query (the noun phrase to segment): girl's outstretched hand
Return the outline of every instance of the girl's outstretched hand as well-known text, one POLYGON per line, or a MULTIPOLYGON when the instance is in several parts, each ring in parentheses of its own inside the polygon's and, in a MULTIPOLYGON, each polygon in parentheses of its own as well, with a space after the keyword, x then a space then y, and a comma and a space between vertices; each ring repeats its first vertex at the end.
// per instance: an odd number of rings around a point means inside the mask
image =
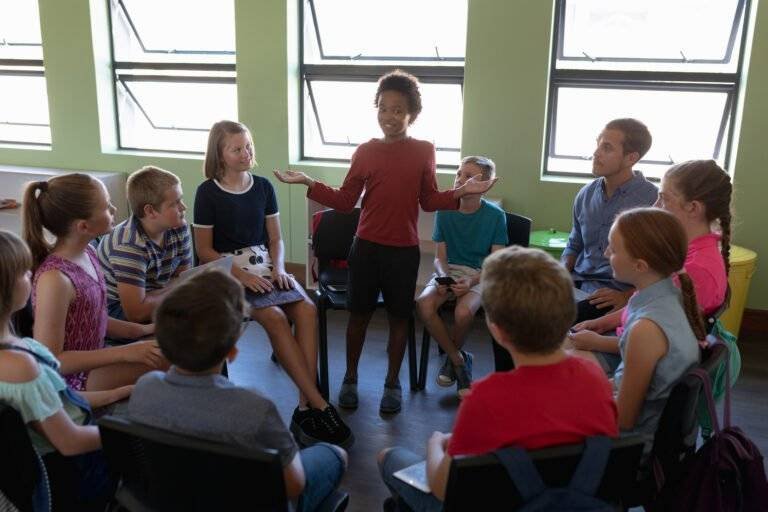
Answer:
POLYGON ((312 182, 312 179, 302 172, 290 170, 282 171, 275 169, 273 172, 277 179, 283 183, 292 184, 302 184, 310 186, 312 182))
POLYGON ((455 189, 456 193, 454 197, 459 198, 465 195, 472 194, 481 194, 486 192, 494 185, 498 178, 493 178, 493 179, 484 181, 478 180, 476 176, 474 176, 468 180, 459 188, 455 189))

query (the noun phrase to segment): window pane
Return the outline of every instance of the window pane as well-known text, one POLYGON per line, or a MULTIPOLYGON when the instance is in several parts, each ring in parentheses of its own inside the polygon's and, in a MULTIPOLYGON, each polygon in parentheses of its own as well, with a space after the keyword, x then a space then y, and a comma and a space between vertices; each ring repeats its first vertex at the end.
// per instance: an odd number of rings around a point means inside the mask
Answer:
POLYGON ((467 0, 390 0, 384 3, 372 0, 341 1, 337 0, 312 0, 317 18, 317 32, 314 25, 310 1, 305 0, 304 17, 305 62, 317 62, 320 58, 317 37, 318 30, 324 56, 362 59, 402 57, 406 59, 430 59, 449 58, 463 60, 465 56, 467 16, 467 0))
POLYGON ((132 148, 174 151, 204 152, 208 131, 214 122, 223 119, 237 119, 237 106, 236 87, 234 83, 192 83, 142 80, 136 81, 118 82, 117 93, 121 148, 132 148))
POLYGON ((152 62, 235 62, 234 0, 111 0, 112 27, 115 57, 116 61, 152 62))
POLYGON ((597 136, 607 122, 616 118, 633 117, 645 122, 653 137, 652 148, 636 168, 645 172, 647 176, 660 177, 671 163, 689 159, 722 158, 724 145, 718 149, 718 138, 725 136, 724 116, 729 105, 729 95, 727 91, 655 90, 607 88, 561 87, 557 88, 556 113, 554 139, 554 154, 549 155, 547 166, 548 172, 591 173, 591 155, 595 148, 597 136))
POLYGON ((38 5, 37 0, 1 0, 0 5, 0 59, 31 59, 42 60, 43 56, 41 42, 41 34, 38 5))
MULTIPOLYGON (((568 59, 580 59, 577 63, 568 63, 558 59, 558 67, 598 68, 606 69, 606 62, 592 62, 588 59, 645 59, 655 61, 675 60, 674 69, 685 71, 712 71, 711 67, 721 61, 726 64, 729 72, 735 72, 740 42, 738 35, 744 4, 743 0, 647 0, 640 2, 633 0, 566 0, 564 31, 562 37, 562 56, 568 59), (710 62, 707 70, 694 63, 682 63, 686 60, 710 62), (729 53, 730 43, 736 51, 729 53), (733 25, 736 18, 739 24, 733 25)), ((622 66, 628 69, 658 69, 641 62, 622 66)))
POLYGON ((49 124, 47 92, 45 78, 41 76, 19 76, 5 74, 0 70, 0 127, 0 142, 11 142, 41 144, 51 144, 51 134, 49 124))
MULTIPOLYGON (((305 137, 305 156, 319 158, 348 159, 358 144, 382 135, 377 120, 377 111, 373 104, 377 84, 373 82, 348 82, 313 80, 305 88, 304 115, 305 137), (309 94, 310 87, 317 110, 318 124, 309 94)), ((458 163, 461 140, 462 112, 463 107, 461 86, 457 84, 441 84, 421 83, 423 110, 408 132, 411 137, 432 141, 437 148, 437 162, 442 165, 453 165, 458 163)))

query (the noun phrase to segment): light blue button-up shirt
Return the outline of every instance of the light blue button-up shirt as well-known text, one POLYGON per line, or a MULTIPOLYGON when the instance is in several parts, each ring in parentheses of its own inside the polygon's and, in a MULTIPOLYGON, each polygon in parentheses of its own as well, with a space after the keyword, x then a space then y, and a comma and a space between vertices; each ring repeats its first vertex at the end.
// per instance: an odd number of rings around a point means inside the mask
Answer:
POLYGON ((563 256, 576 255, 576 259, 573 272, 574 281, 582 281, 582 289, 589 292, 601 287, 608 287, 623 290, 631 287, 613 279, 612 270, 608 259, 604 254, 607 247, 610 228, 616 216, 623 211, 633 208, 652 206, 657 199, 658 191, 655 185, 650 182, 638 171, 633 171, 634 177, 616 189, 610 199, 606 194, 604 184, 605 179, 601 177, 586 185, 579 191, 574 201, 573 212, 573 225, 563 256))

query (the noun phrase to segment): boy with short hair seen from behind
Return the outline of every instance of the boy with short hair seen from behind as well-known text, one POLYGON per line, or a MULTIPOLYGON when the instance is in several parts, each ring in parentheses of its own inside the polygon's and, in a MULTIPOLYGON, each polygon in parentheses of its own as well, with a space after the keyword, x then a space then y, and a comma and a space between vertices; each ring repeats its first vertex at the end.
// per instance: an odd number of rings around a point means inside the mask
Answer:
POLYGON ((608 380, 595 363, 566 355, 562 344, 576 314, 570 275, 557 261, 543 251, 511 246, 487 256, 482 269, 482 304, 486 313, 486 321, 496 342, 509 352, 515 364, 515 370, 494 373, 474 383, 471 391, 461 403, 452 434, 434 432, 427 445, 427 476, 433 495, 426 494, 392 476, 394 472, 418 462, 422 457, 401 448, 387 449, 379 455, 380 468, 386 485, 414 510, 441 510, 452 458, 461 455, 479 455, 512 445, 534 450, 554 445, 580 443, 587 437, 597 435, 618 436, 617 409, 608 380))
POLYGON ((149 322, 156 308, 172 279, 192 265, 191 240, 184 213, 187 208, 182 199, 183 195, 179 178, 170 172, 153 166, 146 166, 131 174, 126 182, 127 197, 132 213, 130 217, 116 226, 113 231, 102 238, 98 251, 108 290, 108 309, 111 317, 138 322, 149 322))
POLYGON ((346 468, 346 453, 342 448, 324 443, 319 443, 300 451, 272 401, 256 391, 237 386, 220 374, 225 360, 233 361, 237 354, 236 342, 241 336, 243 319, 246 315, 244 292, 240 283, 228 274, 218 270, 207 270, 176 286, 167 294, 158 308, 155 317, 157 339, 164 354, 173 365, 167 373, 151 372, 138 380, 126 414, 133 421, 159 428, 251 449, 276 449, 282 461, 286 492, 289 498, 298 500, 297 510, 315 510, 321 501, 336 488, 346 468))

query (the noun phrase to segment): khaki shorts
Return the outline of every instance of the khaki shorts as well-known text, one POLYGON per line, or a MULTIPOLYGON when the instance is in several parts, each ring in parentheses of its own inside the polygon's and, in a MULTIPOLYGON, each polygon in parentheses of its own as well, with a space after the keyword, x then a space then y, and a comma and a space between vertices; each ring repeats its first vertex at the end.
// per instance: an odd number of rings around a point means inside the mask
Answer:
MULTIPOLYGON (((452 277, 455 280, 465 277, 473 277, 479 275, 481 271, 468 266, 453 264, 448 264, 448 276, 452 277)), ((479 294, 481 294, 481 283, 479 282, 475 286, 471 287, 469 291, 479 294)), ((427 286, 438 286, 438 284, 435 280, 438 274, 433 274, 433 275, 427 286)))

